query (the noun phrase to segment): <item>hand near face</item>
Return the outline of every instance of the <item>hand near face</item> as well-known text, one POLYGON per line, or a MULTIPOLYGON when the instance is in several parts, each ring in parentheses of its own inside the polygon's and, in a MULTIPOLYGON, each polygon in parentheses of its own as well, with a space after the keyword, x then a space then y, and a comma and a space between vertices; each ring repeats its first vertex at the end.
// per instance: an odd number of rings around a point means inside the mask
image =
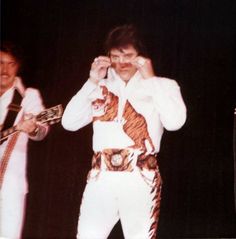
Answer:
POLYGON ((38 126, 37 125, 35 116, 32 114, 27 114, 24 116, 24 120, 20 121, 17 126, 17 130, 24 132, 31 135, 36 134, 36 130, 38 126))
POLYGON ((98 82, 106 76, 108 67, 111 66, 110 58, 105 56, 100 56, 96 58, 95 58, 91 66, 91 68, 89 78, 91 81, 97 84, 98 82))
POLYGON ((137 69, 141 74, 145 80, 146 79, 156 76, 155 75, 152 64, 151 60, 147 58, 145 58, 141 56, 137 56, 132 62, 132 63, 137 69))

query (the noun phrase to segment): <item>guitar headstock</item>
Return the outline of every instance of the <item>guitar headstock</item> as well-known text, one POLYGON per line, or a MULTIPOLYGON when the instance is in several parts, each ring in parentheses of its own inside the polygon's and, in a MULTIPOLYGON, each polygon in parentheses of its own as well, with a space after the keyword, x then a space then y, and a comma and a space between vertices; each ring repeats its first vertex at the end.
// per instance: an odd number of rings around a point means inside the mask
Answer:
POLYGON ((36 118, 37 122, 44 123, 52 124, 56 123, 60 121, 63 113, 63 108, 61 104, 44 110, 36 116, 36 118))

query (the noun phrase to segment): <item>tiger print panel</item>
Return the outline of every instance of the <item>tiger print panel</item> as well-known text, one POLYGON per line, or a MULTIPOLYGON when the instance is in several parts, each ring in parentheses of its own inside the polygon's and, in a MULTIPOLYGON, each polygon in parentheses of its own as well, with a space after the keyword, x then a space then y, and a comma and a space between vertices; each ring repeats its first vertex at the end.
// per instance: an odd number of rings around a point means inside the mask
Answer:
POLYGON ((152 148, 152 151, 156 150, 155 149, 151 138, 149 135, 146 121, 144 117, 141 114, 137 113, 129 101, 127 101, 125 107, 124 111, 123 116, 125 120, 125 124, 124 124, 123 128, 126 134, 134 141, 134 145, 131 147, 137 149, 135 148, 141 149, 142 152, 146 153, 147 149, 146 150, 145 140, 148 140, 149 143, 152 148))
POLYGON ((95 116, 93 117, 93 121, 99 120, 102 121, 112 121, 117 117, 118 111, 118 104, 119 100, 118 96, 114 95, 113 93, 108 91, 107 87, 103 86, 100 86, 102 90, 103 99, 96 99, 96 100, 92 102, 92 106, 97 109, 98 108, 103 108, 104 114, 100 116, 95 116))
MULTIPOLYGON (((130 148, 139 149, 142 151, 144 156, 147 151, 145 143, 146 139, 148 141, 151 147, 151 152, 155 151, 155 149, 151 138, 149 134, 147 124, 145 118, 139 113, 135 110, 127 99, 123 113, 123 117, 125 121, 123 128, 125 133, 134 141, 134 145, 130 148)), ((119 97, 114 94, 108 90, 106 86, 100 86, 102 90, 103 99, 97 99, 91 103, 94 108, 103 108, 104 114, 100 116, 94 116, 93 121, 99 120, 102 121, 113 121, 117 117, 118 113, 118 109, 119 97)))
POLYGON ((158 224, 160 212, 161 194, 162 185, 162 181, 161 176, 158 170, 156 170, 154 178, 153 178, 151 194, 153 195, 152 202, 153 200, 153 205, 150 216, 151 224, 149 231, 149 239, 157 239, 156 235, 157 231, 158 224))

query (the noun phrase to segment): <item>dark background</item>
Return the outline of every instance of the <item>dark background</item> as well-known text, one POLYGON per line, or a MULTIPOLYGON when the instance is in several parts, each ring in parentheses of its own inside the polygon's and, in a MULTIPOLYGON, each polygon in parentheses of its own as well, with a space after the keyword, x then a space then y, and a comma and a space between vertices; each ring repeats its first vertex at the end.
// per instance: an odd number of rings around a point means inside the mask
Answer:
MULTIPOLYGON (((143 33, 157 75, 176 79, 180 86, 188 111, 188 120, 181 130, 174 132, 164 132, 159 159, 164 185, 158 234, 160 238, 215 238, 225 237, 236 238, 236 218, 234 205, 233 138, 233 113, 236 101, 235 75, 235 35, 236 1, 202 0, 99 0, 95 1, 51 0, 32 1, 26 0, 1 0, 1 38, 14 41, 23 47, 25 54, 25 67, 22 74, 27 85, 40 88, 46 107, 61 103, 64 107, 86 80, 93 58, 102 53, 102 44, 109 29, 113 26, 129 22, 135 23, 143 33)), ((28 176, 30 189, 27 202, 24 238, 39 239, 71 239, 75 238, 80 201, 90 165, 92 132, 91 125, 73 133, 65 130, 58 124, 53 126, 47 138, 41 142, 30 142, 29 149, 28 176)), ((119 224, 113 231, 110 238, 123 238, 119 224)))

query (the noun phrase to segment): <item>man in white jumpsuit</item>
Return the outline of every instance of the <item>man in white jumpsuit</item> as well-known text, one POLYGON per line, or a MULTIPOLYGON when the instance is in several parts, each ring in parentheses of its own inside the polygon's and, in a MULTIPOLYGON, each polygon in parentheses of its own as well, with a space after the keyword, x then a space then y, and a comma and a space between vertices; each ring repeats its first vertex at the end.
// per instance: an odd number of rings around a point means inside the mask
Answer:
POLYGON ((28 139, 39 140, 43 139, 47 133, 48 127, 37 123, 35 116, 44 109, 39 91, 32 88, 25 88, 17 74, 21 64, 21 58, 19 54, 19 51, 13 43, 3 42, 0 49, 0 118, 1 132, 10 109, 17 111, 13 125, 14 124, 19 133, 9 136, 6 141, 1 141, 0 150, 0 233, 0 239, 19 239, 21 236, 24 217, 25 201, 27 190, 26 168, 27 148, 28 139), (14 105, 13 99, 16 93, 22 98, 19 105, 14 105))
POLYGON ((151 60, 146 56, 144 47, 135 28, 131 25, 124 25, 114 29, 109 33, 105 44, 107 56, 100 56, 95 58, 91 66, 89 79, 67 105, 62 120, 63 127, 68 130, 75 131, 92 122, 93 126, 93 147, 94 155, 92 161, 92 168, 89 174, 81 205, 78 226, 77 239, 106 239, 115 225, 120 219, 125 239, 137 239, 156 238, 161 196, 161 187, 162 183, 156 158, 164 128, 168 130, 178 130, 186 121, 186 108, 182 98, 178 84, 173 80, 155 76, 151 60))

